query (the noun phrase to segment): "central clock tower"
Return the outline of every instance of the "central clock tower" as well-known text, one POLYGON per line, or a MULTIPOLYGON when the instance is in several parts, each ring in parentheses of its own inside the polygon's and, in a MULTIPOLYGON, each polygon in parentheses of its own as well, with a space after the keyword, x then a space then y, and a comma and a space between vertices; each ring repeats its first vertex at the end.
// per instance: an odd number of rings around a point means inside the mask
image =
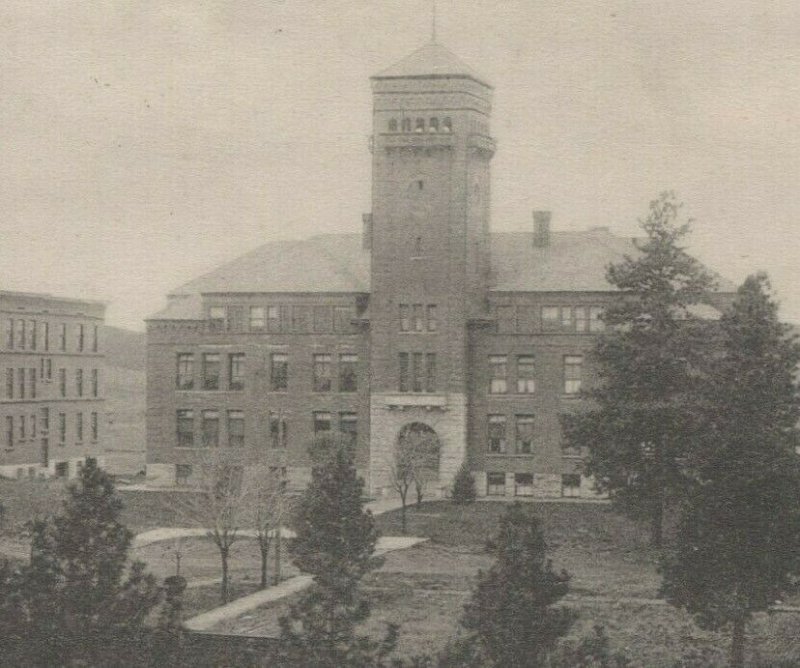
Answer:
POLYGON ((421 423, 435 431, 439 444, 438 482, 431 487, 447 488, 466 455, 467 413, 467 326, 470 319, 484 316, 489 266, 490 161, 495 149, 489 132, 492 87, 443 46, 433 42, 373 78, 373 143, 370 327, 371 402, 370 419, 370 488, 377 493, 389 486, 388 471, 400 431, 409 424, 421 423))

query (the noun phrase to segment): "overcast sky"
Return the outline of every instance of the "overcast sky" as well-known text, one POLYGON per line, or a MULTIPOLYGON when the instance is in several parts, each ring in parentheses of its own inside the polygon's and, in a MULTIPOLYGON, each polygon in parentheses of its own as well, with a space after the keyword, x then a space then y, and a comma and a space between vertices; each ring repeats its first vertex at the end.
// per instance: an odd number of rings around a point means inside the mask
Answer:
MULTIPOLYGON (((143 318, 161 307, 170 289, 266 241, 330 232, 360 232, 360 214, 370 210, 370 76, 416 49, 430 39, 430 0, 143 0, 131 1, 2 0, 0 18, 0 288, 107 300, 108 323, 141 330, 143 318)), ((800 129, 800 3, 795 0, 627 1, 439 0, 439 40, 495 84, 493 131, 500 145, 492 165, 493 229, 530 229, 532 208, 552 209, 554 229, 578 229, 605 224, 621 235, 634 235, 650 200, 665 188, 675 190, 696 222, 690 248, 704 262, 738 284, 750 272, 767 269, 780 298, 783 318, 800 322, 800 129)))

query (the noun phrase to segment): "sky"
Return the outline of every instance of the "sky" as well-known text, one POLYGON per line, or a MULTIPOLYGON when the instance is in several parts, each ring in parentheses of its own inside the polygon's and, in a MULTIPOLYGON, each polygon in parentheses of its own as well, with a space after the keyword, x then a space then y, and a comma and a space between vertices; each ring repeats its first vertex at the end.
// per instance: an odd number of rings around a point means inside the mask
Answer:
MULTIPOLYGON (((3 0, 0 15, 0 289, 43 292, 107 301, 107 323, 142 330, 144 318, 160 309, 171 289, 265 242, 361 229, 361 214, 370 210, 371 89, 368 78, 428 42, 431 29, 431 0, 157 0, 77 2, 66 0, 3 0)), ((530 230, 532 209, 552 209, 554 230, 577 230, 606 225, 619 235, 635 235, 649 204, 662 190, 674 190, 694 224, 688 250, 737 285, 753 271, 768 271, 785 319, 800 323, 800 4, 796 0, 624 1, 438 0, 438 40, 495 85, 492 131, 499 144, 492 166, 492 225, 494 230, 530 230)))

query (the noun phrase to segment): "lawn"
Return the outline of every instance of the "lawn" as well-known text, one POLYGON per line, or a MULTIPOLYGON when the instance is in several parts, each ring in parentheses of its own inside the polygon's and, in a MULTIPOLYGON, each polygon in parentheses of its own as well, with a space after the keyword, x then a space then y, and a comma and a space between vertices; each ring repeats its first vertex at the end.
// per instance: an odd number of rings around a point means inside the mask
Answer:
MULTIPOLYGON (((615 648, 625 649, 638 666, 725 666, 728 647, 728 637, 700 630, 688 615, 669 606, 644 604, 639 599, 655 598, 659 584, 656 553, 649 548, 646 529, 616 515, 609 506, 585 504, 530 503, 529 507, 541 520, 556 569, 564 568, 572 575, 569 604, 581 614, 570 635, 575 639, 592 631, 593 624, 604 624, 615 648)), ((491 558, 484 550, 485 541, 495 532, 499 516, 505 509, 505 503, 479 502, 466 508, 443 502, 429 502, 408 512, 408 534, 430 537, 430 541, 409 549, 388 553, 382 567, 365 578, 363 586, 372 603, 372 615, 364 630, 378 636, 389 621, 400 624, 401 634, 397 654, 406 657, 425 652, 433 653, 458 631, 458 620, 471 589, 477 569, 491 566, 491 558)), ((762 615, 750 625, 748 651, 764 665, 777 665, 793 651, 800 628, 800 617, 789 614, 762 615)), ((214 629, 220 631, 273 636, 278 630, 277 618, 286 612, 296 596, 251 612, 214 629)), ((392 512, 375 518, 383 535, 400 535, 399 512, 392 512)))

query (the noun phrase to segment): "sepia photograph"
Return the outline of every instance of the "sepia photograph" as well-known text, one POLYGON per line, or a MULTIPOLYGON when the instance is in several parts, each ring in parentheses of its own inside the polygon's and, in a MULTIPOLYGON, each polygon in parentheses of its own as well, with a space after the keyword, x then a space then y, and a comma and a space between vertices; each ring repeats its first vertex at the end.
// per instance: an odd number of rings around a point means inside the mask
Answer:
POLYGON ((792 0, 631 1, 429 0, 3 0, 0 17, 0 667, 17 668, 790 668, 800 664, 800 4, 792 0))

